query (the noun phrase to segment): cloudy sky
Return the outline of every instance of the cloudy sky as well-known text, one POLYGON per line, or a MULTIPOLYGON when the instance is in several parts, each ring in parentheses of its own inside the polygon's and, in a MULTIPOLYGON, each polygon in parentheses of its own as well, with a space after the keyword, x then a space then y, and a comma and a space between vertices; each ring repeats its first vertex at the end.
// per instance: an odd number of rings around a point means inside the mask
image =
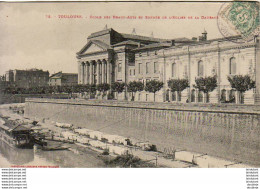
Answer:
POLYGON ((132 3, 128 2, 124 3, 120 2, 98 3, 45 3, 0 3, 0 72, 1 76, 7 69, 22 69, 37 68, 49 71, 51 74, 58 71, 69 72, 77 72, 76 54, 87 42, 87 36, 96 31, 102 30, 107 23, 108 28, 112 28, 118 32, 129 33, 135 28, 137 34, 148 36, 153 32, 154 37, 170 39, 180 37, 198 37, 205 28, 208 33, 208 39, 222 37, 218 30, 216 19, 195 19, 194 16, 217 16, 218 11, 223 3, 185 3, 181 2, 169 3, 132 3), (119 19, 90 19, 89 16, 114 16, 167 16, 168 19, 135 19, 131 20, 119 19), (81 15, 82 18, 59 19, 57 15, 81 15), (193 19, 169 19, 170 16, 193 16, 193 19), (52 18, 47 18, 49 14, 52 18))

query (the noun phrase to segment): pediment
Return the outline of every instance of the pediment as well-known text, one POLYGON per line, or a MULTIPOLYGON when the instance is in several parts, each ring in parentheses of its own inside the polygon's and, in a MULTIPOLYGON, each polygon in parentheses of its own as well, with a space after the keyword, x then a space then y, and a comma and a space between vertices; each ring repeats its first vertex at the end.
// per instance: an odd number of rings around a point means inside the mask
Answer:
POLYGON ((109 46, 100 41, 96 41, 92 40, 94 41, 90 41, 76 54, 80 54, 80 55, 92 53, 106 51, 109 47, 109 46))
POLYGON ((104 51, 104 49, 103 49, 97 45, 93 43, 86 49, 85 50, 82 54, 91 53, 95 52, 104 51))

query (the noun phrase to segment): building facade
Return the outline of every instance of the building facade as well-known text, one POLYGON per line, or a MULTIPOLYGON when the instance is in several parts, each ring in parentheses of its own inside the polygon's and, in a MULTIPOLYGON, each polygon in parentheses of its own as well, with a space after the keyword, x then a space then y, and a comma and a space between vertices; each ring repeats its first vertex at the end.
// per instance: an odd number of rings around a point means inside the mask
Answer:
POLYGON ((65 73, 59 72, 57 73, 56 73, 50 76, 49 81, 49 85, 52 86, 62 86, 69 85, 67 86, 76 85, 78 84, 78 74, 74 73, 65 73))
MULTIPOLYGON (((156 93, 155 101, 166 101, 177 102, 177 94, 170 91, 167 84, 170 79, 188 79, 190 87, 181 92, 181 97, 179 100, 184 103, 188 102, 193 103, 202 102, 219 103, 221 100, 228 101, 235 98, 234 102, 238 102, 238 92, 231 88, 230 84, 226 77, 236 75, 250 75, 251 78, 256 81, 256 88, 245 92, 243 100, 245 104, 254 104, 259 102, 260 72, 259 37, 255 37, 253 41, 240 43, 241 37, 239 36, 207 40, 207 32, 205 31, 198 38, 191 38, 161 39, 130 34, 119 33, 112 29, 107 29, 93 33, 88 38, 88 42, 77 54, 79 75, 78 73, 78 82, 81 84, 94 84, 118 82, 142 81, 144 84, 150 80, 158 80, 164 83, 163 89, 156 93), (209 76, 217 76, 217 88, 206 97, 202 92, 194 88, 195 79, 199 77, 206 77, 209 76)), ((154 101, 154 94, 143 91, 138 93, 134 96, 136 101, 154 101)))
POLYGON ((35 87, 40 86, 38 87, 44 86, 48 86, 49 77, 49 73, 50 72, 37 69, 20 70, 14 69, 16 70, 10 70, 6 71, 5 78, 9 85, 12 85, 21 88, 28 88, 35 87))

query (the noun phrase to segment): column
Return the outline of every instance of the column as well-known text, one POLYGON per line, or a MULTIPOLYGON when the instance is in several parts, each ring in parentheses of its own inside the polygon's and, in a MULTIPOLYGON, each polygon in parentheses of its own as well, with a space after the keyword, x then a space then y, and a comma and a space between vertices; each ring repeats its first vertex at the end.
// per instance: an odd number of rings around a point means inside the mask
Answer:
POLYGON ((111 66, 110 61, 107 61, 107 83, 110 84, 111 84, 111 72, 110 74, 111 70, 111 68, 110 64, 111 66))
POLYGON ((102 83, 105 83, 105 62, 103 60, 101 64, 102 66, 102 83))
POLYGON ((86 63, 82 62, 82 84, 85 84, 85 64, 86 63))
POLYGON ((89 82, 89 63, 86 63, 85 65, 86 75, 85 77, 86 79, 85 85, 86 84, 90 83, 89 82))
POLYGON ((89 70, 90 68, 89 73, 90 74, 89 77, 90 79, 89 84, 93 84, 93 61, 90 62, 89 70))
POLYGON ((96 71, 97 77, 97 84, 100 84, 100 63, 101 62, 97 61, 97 73, 96 71))
POLYGON ((82 83, 81 82, 81 62, 78 62, 78 84, 82 83))
POLYGON ((195 93, 195 102, 198 103, 198 99, 199 93, 198 95, 199 92, 196 88, 195 93))

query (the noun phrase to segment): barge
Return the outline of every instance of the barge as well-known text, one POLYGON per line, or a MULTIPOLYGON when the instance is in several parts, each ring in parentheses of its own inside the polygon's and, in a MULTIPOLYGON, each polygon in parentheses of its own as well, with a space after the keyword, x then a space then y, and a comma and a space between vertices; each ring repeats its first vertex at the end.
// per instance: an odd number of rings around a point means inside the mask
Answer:
POLYGON ((1 120, 0 125, 0 140, 1 140, 10 146, 14 147, 23 148, 33 148, 34 142, 33 138, 31 134, 31 129, 28 128, 22 125, 10 125, 8 126, 3 123, 5 122, 1 120))

